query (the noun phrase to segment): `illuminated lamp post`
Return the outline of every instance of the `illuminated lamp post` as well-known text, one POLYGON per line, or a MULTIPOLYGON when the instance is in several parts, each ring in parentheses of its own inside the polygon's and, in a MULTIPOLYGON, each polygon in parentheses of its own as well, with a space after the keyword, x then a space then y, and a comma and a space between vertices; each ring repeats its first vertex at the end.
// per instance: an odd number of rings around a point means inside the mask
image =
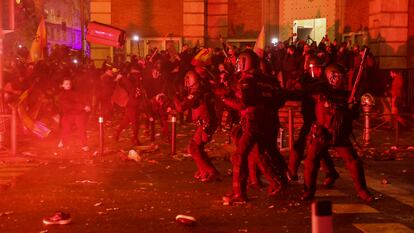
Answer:
POLYGON ((140 57, 140 51, 139 42, 140 38, 138 34, 137 36, 136 34, 132 36, 132 40, 134 44, 135 42, 137 45, 138 52, 138 56, 140 59, 141 55, 140 57))
POLYGON ((278 38, 274 38, 276 37, 272 38, 271 43, 274 45, 272 46, 276 46, 276 45, 278 42, 278 38))

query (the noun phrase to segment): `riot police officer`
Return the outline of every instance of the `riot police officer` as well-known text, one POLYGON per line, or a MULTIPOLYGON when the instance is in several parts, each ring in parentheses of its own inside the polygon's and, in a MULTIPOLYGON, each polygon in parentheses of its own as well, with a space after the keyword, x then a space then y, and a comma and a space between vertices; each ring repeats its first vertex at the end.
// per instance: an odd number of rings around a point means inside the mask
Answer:
POLYGON ((280 182, 270 166, 270 162, 266 161, 266 157, 263 156, 266 145, 263 142, 263 131, 265 127, 265 107, 262 95, 262 91, 259 84, 260 79, 260 75, 258 70, 259 66, 259 57, 252 51, 248 50, 239 55, 237 66, 237 70, 240 75, 238 86, 235 96, 227 96, 222 99, 227 106, 240 111, 241 121, 241 127, 240 134, 237 141, 237 147, 236 152, 232 155, 233 173, 233 183, 232 188, 233 192, 223 198, 225 203, 245 203, 247 200, 247 194, 246 190, 248 173, 248 158, 251 154, 261 156, 258 160, 262 171, 268 179, 270 190, 277 192, 280 188, 280 182), (252 154, 254 148, 257 148, 257 154, 252 154))
POLYGON ((322 155, 321 151, 331 148, 335 149, 340 156, 345 160, 345 164, 351 175, 358 197, 364 201, 369 202, 373 200, 373 196, 367 189, 362 161, 358 156, 350 140, 350 135, 352 132, 352 121, 357 118, 359 110, 357 104, 348 104, 349 92, 344 90, 345 79, 343 67, 337 64, 331 64, 325 69, 325 73, 328 83, 320 85, 312 91, 312 97, 315 101, 315 113, 316 119, 312 125, 309 135, 309 146, 306 161, 305 159, 304 182, 304 192, 302 196, 302 200, 309 200, 313 198, 316 191, 316 183, 319 166, 322 155))
POLYGON ((188 94, 183 101, 176 97, 174 99, 174 103, 177 111, 182 112, 188 109, 191 109, 192 119, 197 128, 189 144, 188 149, 189 155, 190 153, 198 169, 194 176, 195 178, 205 182, 213 180, 217 178, 218 172, 209 159, 207 154, 204 149, 206 143, 210 142, 217 127, 217 122, 214 103, 214 96, 208 83, 203 80, 195 71, 188 71, 185 77, 185 85, 188 90, 188 94))
MULTIPOLYGON (((309 93, 313 86, 316 86, 325 81, 323 75, 322 61, 316 57, 312 57, 307 62, 307 71, 302 75, 301 84, 302 88, 301 107, 301 112, 303 119, 303 124, 300 130, 299 135, 293 146, 293 150, 290 151, 288 169, 288 178, 292 181, 297 181, 298 177, 297 173, 301 161, 304 157, 304 152, 306 145, 306 138, 310 130, 312 123, 316 120, 315 111, 315 102, 309 93)), ((332 186, 339 177, 339 173, 335 170, 334 164, 327 149, 324 149, 321 153, 321 162, 326 172, 326 176, 323 184, 327 187, 332 186)))

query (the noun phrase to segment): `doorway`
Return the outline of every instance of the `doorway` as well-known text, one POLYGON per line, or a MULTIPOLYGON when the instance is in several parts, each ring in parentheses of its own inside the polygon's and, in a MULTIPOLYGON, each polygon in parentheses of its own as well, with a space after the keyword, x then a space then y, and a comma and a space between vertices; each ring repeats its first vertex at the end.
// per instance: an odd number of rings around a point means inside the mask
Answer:
POLYGON ((307 41, 309 38, 318 43, 319 43, 326 34, 326 18, 317 18, 313 19, 295 20, 293 22, 293 33, 296 33, 296 37, 293 38, 296 39, 307 41))

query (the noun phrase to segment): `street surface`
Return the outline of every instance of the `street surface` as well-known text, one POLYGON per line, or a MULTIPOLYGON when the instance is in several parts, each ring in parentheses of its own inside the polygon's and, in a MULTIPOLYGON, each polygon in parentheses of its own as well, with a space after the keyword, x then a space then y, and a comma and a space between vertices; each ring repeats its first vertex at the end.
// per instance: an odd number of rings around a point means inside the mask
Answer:
MULTIPOLYGON (((178 126, 178 137, 177 154, 174 158, 170 154, 170 145, 157 136, 156 144, 160 147, 140 154, 141 161, 126 161, 128 150, 132 149, 129 145, 128 132, 122 133, 120 143, 111 142, 112 126, 106 127, 106 154, 102 157, 95 155, 98 148, 97 128, 92 128, 89 133, 91 152, 83 152, 74 144, 71 150, 61 150, 56 148, 57 142, 56 134, 46 139, 42 140, 26 135, 19 142, 19 156, 11 158, 7 153, 0 156, 0 232, 8 233, 47 232, 174 232, 227 233, 252 232, 256 233, 279 232, 311 232, 311 220, 310 203, 300 201, 299 196, 302 190, 302 178, 275 197, 269 198, 266 194, 266 183, 263 190, 248 190, 250 201, 247 205, 237 206, 223 206, 221 200, 223 195, 231 191, 231 164, 228 158, 234 148, 225 143, 226 137, 222 131, 215 135, 214 140, 208 147, 208 152, 221 174, 221 181, 209 183, 201 183, 192 177, 196 169, 190 157, 186 157, 185 147, 194 128, 190 123, 178 126), (73 220, 71 224, 46 226, 41 222, 43 217, 52 215, 56 211, 63 211, 71 214, 73 220), (175 217, 180 214, 193 216, 198 223, 194 226, 187 226, 176 222, 175 217)), ((414 174, 414 151, 404 150, 389 153, 385 150, 393 144, 392 131, 380 130, 374 132, 373 139, 374 146, 382 150, 364 157, 368 186, 376 197, 376 201, 369 204, 364 203, 357 198, 349 176, 340 158, 334 158, 341 176, 332 190, 318 187, 317 199, 327 199, 333 202, 334 216, 334 232, 340 233, 361 232, 371 233, 378 232, 414 232, 414 187, 412 178, 414 174)), ((406 131, 401 141, 407 144, 411 142, 412 131, 406 131)), ((141 142, 149 145, 145 132, 141 132, 141 142)), ((358 139, 360 131, 356 131, 358 139)))

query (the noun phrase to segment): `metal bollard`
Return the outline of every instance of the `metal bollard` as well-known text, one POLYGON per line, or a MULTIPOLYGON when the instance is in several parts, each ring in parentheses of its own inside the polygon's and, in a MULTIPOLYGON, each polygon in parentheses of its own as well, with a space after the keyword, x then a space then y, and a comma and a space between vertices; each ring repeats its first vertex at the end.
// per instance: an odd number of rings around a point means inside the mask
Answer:
POLYGON ((175 155, 176 153, 176 120, 177 122, 176 116, 172 116, 171 119, 171 134, 172 132, 171 139, 171 155, 175 155))
POLYGON ((15 156, 17 152, 17 111, 15 107, 12 107, 11 126, 11 151, 13 156, 15 156))
POLYGON ((150 138, 151 142, 155 142, 155 119, 153 117, 149 117, 150 129, 150 138))
POLYGON ((99 155, 102 156, 103 156, 104 152, 104 131, 103 127, 104 119, 101 115, 98 119, 99 127, 99 155))
POLYGON ((370 115, 372 111, 372 106, 369 106, 367 105, 362 107, 364 117, 364 121, 363 138, 363 142, 365 147, 369 146, 371 143, 371 128, 370 115))
POLYGON ((289 150, 293 150, 294 138, 294 121, 293 110, 290 108, 289 107, 288 114, 288 125, 289 141, 289 150))
MULTIPOLYGON (((365 94, 361 96, 361 102, 364 119, 363 138, 363 142, 365 147, 369 146, 371 143, 371 128, 370 115, 373 111, 375 105, 375 101, 374 97, 370 94, 369 93, 365 93, 365 94)), ((353 107, 352 105, 349 107, 353 107)))
POLYGON ((312 214, 312 233, 333 233, 332 209, 332 205, 331 201, 323 200, 325 201, 317 201, 313 202, 311 206, 312 214))

